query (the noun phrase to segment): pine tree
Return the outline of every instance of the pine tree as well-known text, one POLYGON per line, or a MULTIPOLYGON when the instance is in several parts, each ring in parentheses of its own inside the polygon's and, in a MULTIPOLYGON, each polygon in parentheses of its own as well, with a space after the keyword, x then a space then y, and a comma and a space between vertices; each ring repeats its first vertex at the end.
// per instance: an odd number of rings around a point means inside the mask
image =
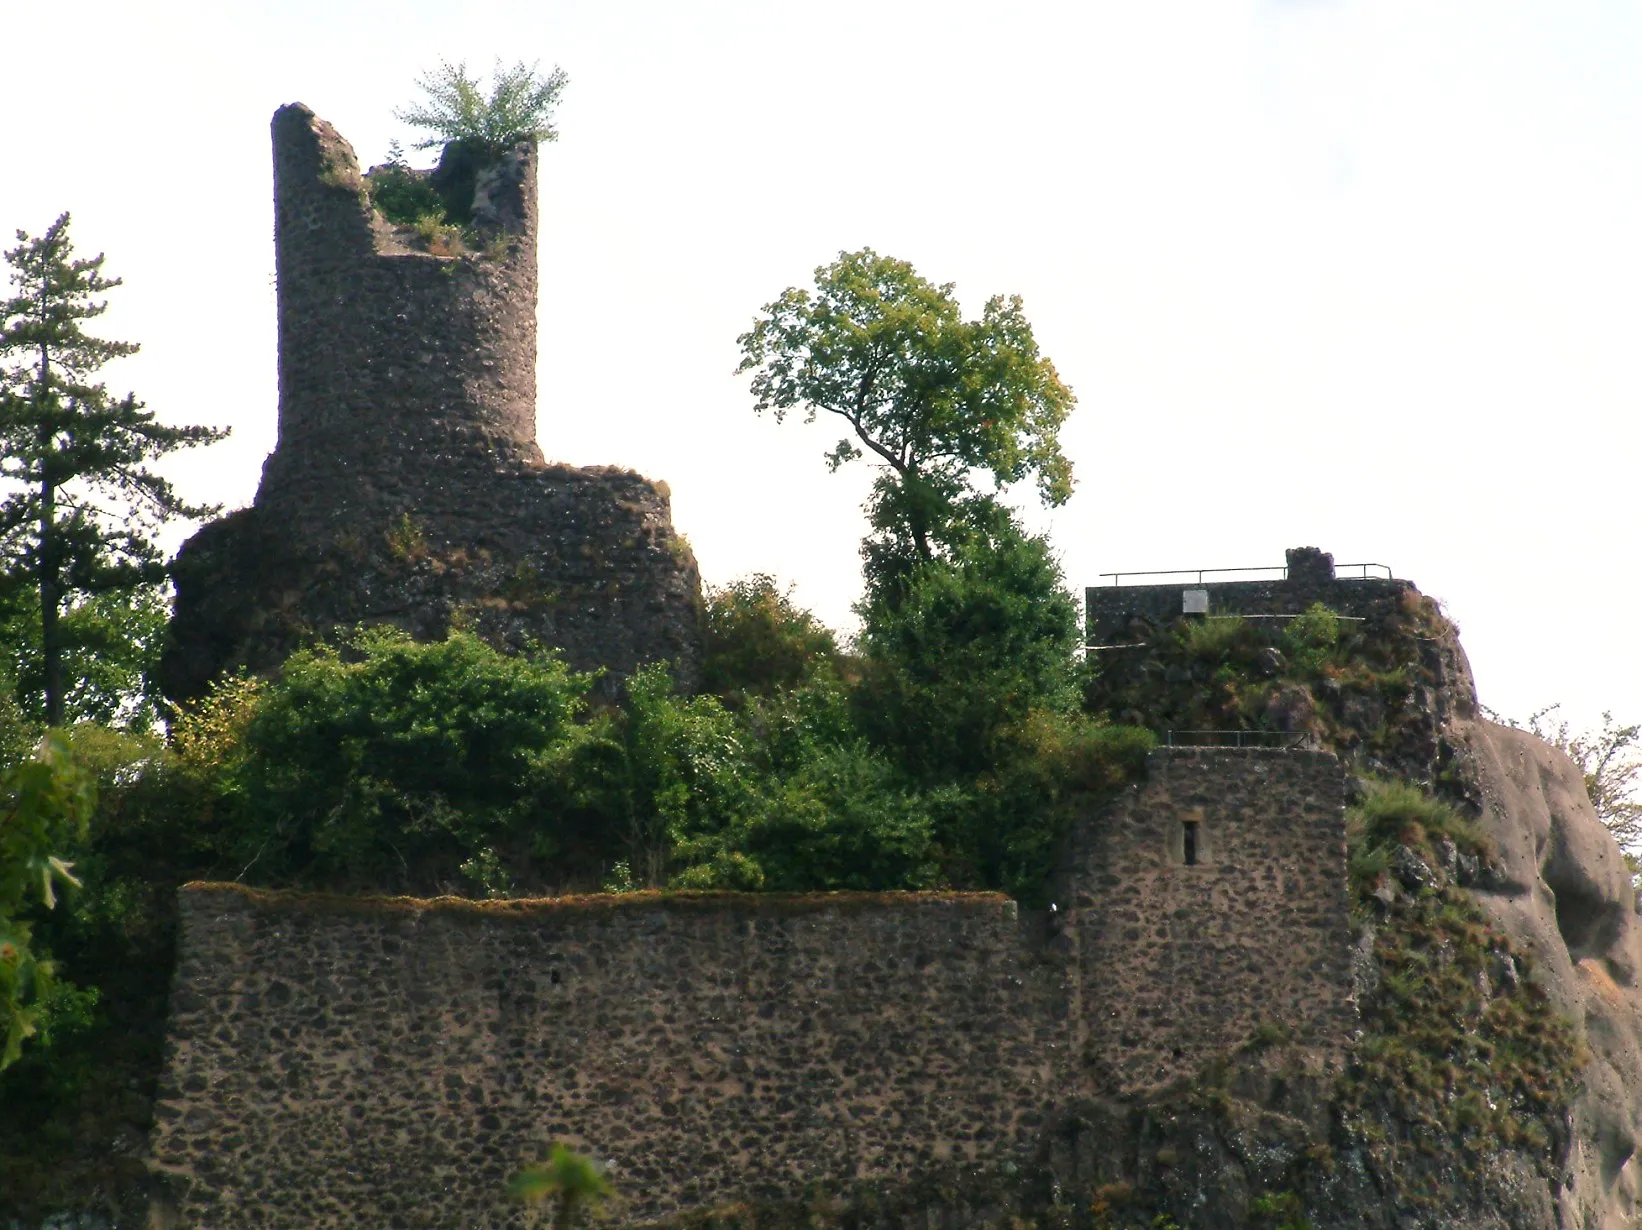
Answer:
POLYGON ((103 256, 74 260, 66 212, 39 239, 18 231, 19 246, 5 254, 16 294, 0 304, 0 479, 9 489, 0 503, 0 576, 8 586, 31 586, 39 591, 40 643, 46 721, 55 726, 63 721, 65 689, 60 619, 76 597, 125 592, 164 577, 163 559, 150 535, 169 517, 208 517, 214 509, 186 504, 147 464, 171 452, 221 439, 225 429, 163 426, 131 393, 117 399, 94 376, 108 361, 137 352, 137 344, 90 337, 81 326, 107 309, 94 297, 122 283, 102 276, 103 256))

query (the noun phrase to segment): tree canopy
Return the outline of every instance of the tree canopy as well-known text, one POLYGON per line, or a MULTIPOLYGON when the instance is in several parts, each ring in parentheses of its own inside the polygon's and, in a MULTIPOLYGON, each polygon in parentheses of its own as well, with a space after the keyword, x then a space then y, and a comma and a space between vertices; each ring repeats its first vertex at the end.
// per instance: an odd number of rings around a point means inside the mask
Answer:
POLYGON ((38 596, 40 673, 47 722, 59 724, 65 715, 60 618, 75 596, 125 591, 163 579, 162 558, 150 535, 167 517, 203 517, 213 510, 188 504, 148 464, 170 452, 222 438, 226 430, 162 425, 131 393, 117 398, 94 375, 108 361, 137 352, 136 344, 93 337, 82 326, 107 310, 95 297, 121 283, 102 276, 103 256, 76 260, 69 236, 70 216, 65 212, 38 239, 18 231, 19 246, 6 253, 15 293, 0 304, 0 481, 12 488, 0 503, 0 575, 10 587, 32 586, 38 596))
POLYGON ((1034 476, 1040 496, 1050 507, 1064 504, 1072 492, 1072 465, 1060 450, 1058 433, 1076 401, 1048 358, 1041 355, 1018 296, 993 296, 977 320, 964 320, 951 283, 938 286, 919 276, 910 264, 867 249, 846 253, 815 271, 815 292, 791 287, 772 302, 739 341, 743 356, 738 371, 751 372, 757 412, 771 411, 778 421, 800 406, 810 423, 821 410, 843 419, 850 429, 826 457, 831 469, 868 455, 883 468, 874 496, 874 524, 883 532, 904 537, 919 558, 928 561, 950 543, 950 528, 979 495, 976 476, 988 476, 995 491, 1034 476))

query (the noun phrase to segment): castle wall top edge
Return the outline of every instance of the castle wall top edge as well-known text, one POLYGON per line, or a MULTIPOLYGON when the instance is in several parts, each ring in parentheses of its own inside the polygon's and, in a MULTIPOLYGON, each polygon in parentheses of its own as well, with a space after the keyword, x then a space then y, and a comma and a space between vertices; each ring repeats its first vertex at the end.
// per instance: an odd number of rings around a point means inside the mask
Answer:
POLYGON ((995 892, 928 891, 777 893, 760 892, 651 890, 628 893, 578 894, 547 898, 477 899, 448 896, 432 898, 369 896, 263 889, 231 882, 191 881, 179 891, 184 900, 221 902, 235 898, 249 908, 266 911, 324 914, 383 915, 438 912, 498 919, 520 919, 560 914, 667 910, 775 915, 929 907, 945 907, 988 912, 1015 904, 1009 896, 995 892))

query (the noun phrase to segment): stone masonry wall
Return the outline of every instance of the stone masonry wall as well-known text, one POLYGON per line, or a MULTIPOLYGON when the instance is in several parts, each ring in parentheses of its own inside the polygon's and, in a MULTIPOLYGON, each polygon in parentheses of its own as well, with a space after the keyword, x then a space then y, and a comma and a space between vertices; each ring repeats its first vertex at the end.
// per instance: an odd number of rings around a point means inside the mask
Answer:
POLYGON ((1406 580, 1378 578, 1336 578, 1332 556, 1311 547, 1289 550, 1287 576, 1280 580, 1197 582, 1184 581, 1167 584, 1088 587, 1085 591, 1088 644, 1123 644, 1135 639, 1149 624, 1166 624, 1181 617, 1185 590, 1207 590, 1210 614, 1297 615, 1318 601, 1339 614, 1363 618, 1395 607, 1412 585, 1406 580))
POLYGON ((359 623, 391 623, 423 638, 440 637, 458 620, 513 649, 536 643, 560 649, 579 670, 605 669, 608 692, 642 663, 666 659, 687 689, 699 672, 699 577, 691 549, 672 527, 668 489, 628 470, 546 465, 535 439, 537 261, 536 146, 524 142, 477 171, 472 222, 482 250, 452 257, 416 250, 412 232, 390 225, 372 208, 354 151, 335 129, 298 103, 278 110, 273 119, 279 319, 280 429, 254 504, 205 527, 184 546, 173 568, 177 604, 160 680, 174 701, 195 697, 226 670, 273 668, 299 646, 359 623))
POLYGON ((319 483, 376 486, 406 469, 413 478, 469 464, 492 470, 500 463, 541 463, 536 440, 537 148, 523 141, 489 170, 486 198, 503 197, 508 203, 475 219, 479 238, 488 242, 484 255, 465 259, 414 250, 371 208, 354 151, 335 129, 300 103, 277 110, 272 122, 279 331, 279 443, 264 473, 259 503, 285 502, 298 517, 333 498, 319 483))
POLYGON ((195 1228, 462 1227, 526 1224, 502 1199, 506 1177, 560 1139, 610 1161, 624 1202, 614 1211, 623 1223, 757 1194, 791 1197, 807 1183, 912 1176, 944 1163, 1006 1160, 1029 1151, 1049 1100, 1064 991, 1055 968, 1028 956, 1012 901, 989 895, 610 897, 523 903, 379 902, 283 897, 218 885, 193 885, 182 892, 182 941, 153 1148, 156 1168, 171 1177, 182 1225, 195 1228))
POLYGON ((1077 1048, 1091 1089, 1125 1093, 1197 1073, 1215 1054, 1246 1044, 1261 1025, 1281 1025, 1303 1046, 1341 1049, 1356 1021, 1350 962, 1352 938, 1346 873, 1343 774, 1330 753, 1269 749, 1159 748, 1148 757, 1147 778, 1101 817, 1077 829, 1070 869, 1074 910, 1069 932, 1078 962, 1081 1008, 1077 1048), (1186 865, 1187 824, 1194 825, 1195 865, 1186 865))
POLYGON ((621 1225, 742 1199, 794 1199, 812 1185, 840 1191, 863 1179, 895 1185, 943 1167, 1027 1160, 1045 1146, 1059 1109, 1084 1098, 1122 1098, 1189 1075, 1270 1024, 1324 1057, 1341 1053, 1355 1027, 1340 765, 1323 752, 1161 748, 1148 759, 1147 781, 1082 819, 1071 840, 1055 927, 989 894, 634 895, 491 903, 299 897, 215 884, 185 887, 167 1059, 152 1142, 153 1168, 170 1179, 181 1227, 459 1227, 523 1225, 500 1197, 507 1176, 560 1140, 615 1163, 621 1225), (1196 823, 1197 865, 1184 865, 1183 824, 1196 823))

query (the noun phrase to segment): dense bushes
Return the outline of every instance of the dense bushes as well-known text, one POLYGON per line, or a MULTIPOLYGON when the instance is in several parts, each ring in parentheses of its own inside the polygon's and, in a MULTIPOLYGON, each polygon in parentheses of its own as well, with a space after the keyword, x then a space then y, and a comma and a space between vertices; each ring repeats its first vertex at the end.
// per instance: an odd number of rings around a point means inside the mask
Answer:
MULTIPOLYGON (((718 694, 678 695, 664 666, 645 667, 628 680, 621 705, 595 705, 591 677, 572 672, 552 653, 507 657, 465 631, 426 645, 381 628, 296 654, 271 681, 229 680, 175 720, 168 744, 127 742, 128 764, 110 770, 93 856, 136 857, 147 868, 155 847, 169 847, 176 873, 350 891, 501 894, 647 885, 760 889, 991 887, 1032 895, 1047 873, 1070 788, 1110 788, 1134 767, 1145 736, 1092 723, 1073 711, 1075 622, 1069 598, 1044 591, 1059 579, 1040 542, 1019 541, 1014 554, 925 565, 893 607, 870 613, 859 659, 845 658, 829 633, 760 576, 710 596, 705 674, 718 694)), ((120 758, 105 737, 100 756, 120 758)))
POLYGON ((532 817, 550 806, 554 761, 568 740, 587 685, 554 657, 506 658, 465 632, 434 644, 417 644, 401 633, 379 630, 361 633, 339 651, 324 647, 299 653, 287 662, 278 681, 263 691, 244 729, 240 762, 234 770, 236 852, 258 878, 364 888, 431 888, 486 851, 505 847, 509 861, 527 867, 532 858, 557 852, 531 839, 532 817))

